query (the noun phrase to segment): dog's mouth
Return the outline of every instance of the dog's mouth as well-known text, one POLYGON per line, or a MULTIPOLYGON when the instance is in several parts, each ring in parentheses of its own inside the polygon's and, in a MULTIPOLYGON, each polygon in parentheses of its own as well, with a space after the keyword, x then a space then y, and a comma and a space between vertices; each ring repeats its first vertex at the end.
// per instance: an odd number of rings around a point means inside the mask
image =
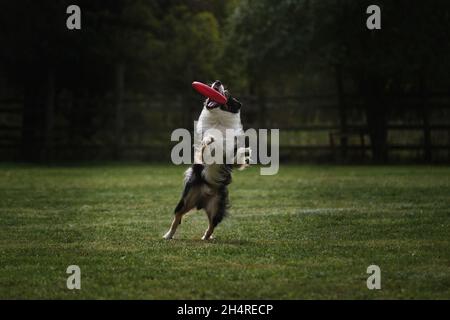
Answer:
MULTIPOLYGON (((223 95, 225 95, 225 89, 221 82, 218 80, 217 80, 211 85, 211 89, 212 88, 223 95)), ((206 101, 206 106, 208 109, 212 109, 220 106, 220 104, 208 98, 206 101)))
POLYGON ((207 100, 208 100, 206 105, 207 109, 213 109, 220 106, 217 102, 213 101, 212 100, 208 98, 207 100))

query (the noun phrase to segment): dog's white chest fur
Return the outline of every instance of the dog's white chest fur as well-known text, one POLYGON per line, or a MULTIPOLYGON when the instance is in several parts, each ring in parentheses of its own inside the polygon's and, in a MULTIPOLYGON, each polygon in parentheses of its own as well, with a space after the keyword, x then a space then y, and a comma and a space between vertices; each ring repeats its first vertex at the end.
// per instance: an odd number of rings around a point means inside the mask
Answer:
POLYGON ((240 117, 240 112, 236 113, 233 113, 222 110, 220 108, 216 108, 209 110, 204 106, 197 123, 196 130, 197 134, 202 135, 209 129, 219 129, 225 138, 226 130, 230 129, 234 131, 234 135, 237 136, 243 134, 243 130, 240 117))
MULTIPOLYGON (((244 136, 243 128, 240 117, 240 112, 236 113, 233 113, 222 110, 220 108, 208 109, 204 107, 199 118, 195 129, 196 131, 194 147, 195 151, 195 155, 194 158, 196 163, 203 163, 203 149, 206 145, 209 147, 211 142, 214 141, 216 145, 222 145, 223 150, 227 155, 234 154, 235 141, 235 137, 240 137, 244 136)), ((251 153, 250 148, 238 147, 233 163, 242 164, 241 169, 245 168, 246 161, 250 159, 251 153)), ((214 168, 211 168, 211 172, 207 175, 212 177, 208 180, 214 180, 214 168)))

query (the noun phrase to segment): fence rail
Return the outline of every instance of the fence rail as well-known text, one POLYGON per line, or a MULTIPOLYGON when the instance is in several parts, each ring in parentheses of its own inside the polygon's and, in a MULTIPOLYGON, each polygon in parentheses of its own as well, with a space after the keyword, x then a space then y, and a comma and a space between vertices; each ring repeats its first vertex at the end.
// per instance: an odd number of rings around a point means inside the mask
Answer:
MULTIPOLYGON (((168 160, 171 148, 175 143, 170 141, 170 132, 180 127, 191 129, 201 109, 198 96, 185 98, 179 97, 169 100, 161 98, 128 97, 123 100, 121 143, 117 143, 117 137, 114 102, 111 98, 97 99, 95 109, 91 109, 92 101, 58 99, 55 105, 54 122, 49 133, 42 129, 36 130, 32 153, 52 155, 50 160, 88 160, 117 158, 118 151, 121 159, 168 160)), ((283 161, 346 161, 365 162, 371 159, 372 145, 361 100, 355 96, 345 96, 347 118, 344 132, 339 114, 338 97, 332 94, 322 95, 269 97, 262 100, 255 97, 243 97, 242 119, 245 128, 280 128, 280 154, 283 161)), ((387 100, 391 107, 386 127, 388 135, 387 150, 392 161, 417 161, 450 162, 450 94, 436 94, 427 96, 426 112, 427 118, 425 122, 423 104, 420 96, 392 96, 387 100)), ((23 99, 0 99, 0 160, 12 161, 21 159, 24 147, 23 134, 29 129, 23 127, 23 99)), ((39 118, 39 110, 34 114, 39 118)))

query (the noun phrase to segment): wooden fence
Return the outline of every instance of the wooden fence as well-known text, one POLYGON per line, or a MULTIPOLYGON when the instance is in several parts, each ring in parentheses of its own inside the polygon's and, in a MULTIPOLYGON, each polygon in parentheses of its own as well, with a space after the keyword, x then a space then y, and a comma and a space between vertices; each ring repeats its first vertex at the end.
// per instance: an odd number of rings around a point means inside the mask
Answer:
MULTIPOLYGON (((121 117, 120 143, 117 138, 115 111, 113 99, 99 99, 94 102, 81 99, 69 101, 63 98, 57 99, 50 143, 43 143, 40 135, 36 135, 35 152, 46 155, 38 158, 53 161, 107 160, 112 159, 160 161, 169 161, 171 147, 176 143, 170 141, 170 135, 173 130, 180 127, 192 130, 194 121, 201 111, 202 103, 198 96, 169 98, 142 97, 124 98, 121 117), (94 104, 95 109, 86 106, 94 104)), ((280 161, 311 161, 370 162, 372 158, 371 140, 367 128, 363 103, 358 97, 346 96, 346 124, 344 133, 335 95, 316 95, 318 96, 273 97, 262 99, 251 97, 243 97, 242 119, 245 128, 280 128, 280 161)), ((387 124, 389 161, 416 162, 420 161, 450 163, 450 96, 436 94, 427 97, 426 119, 418 97, 410 96, 391 97, 387 124)), ((23 150, 23 133, 27 128, 22 127, 23 102, 19 99, 2 99, 0 103, 0 161, 20 161, 23 150)))

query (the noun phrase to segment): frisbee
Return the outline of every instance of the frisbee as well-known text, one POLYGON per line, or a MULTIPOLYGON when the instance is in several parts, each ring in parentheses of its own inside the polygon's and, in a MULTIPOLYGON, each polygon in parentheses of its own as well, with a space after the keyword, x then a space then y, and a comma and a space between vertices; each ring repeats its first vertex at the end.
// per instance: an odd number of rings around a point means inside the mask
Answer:
POLYGON ((220 104, 226 104, 227 100, 227 98, 219 92, 216 90, 205 84, 200 82, 195 81, 192 83, 192 87, 198 92, 204 96, 220 104))

